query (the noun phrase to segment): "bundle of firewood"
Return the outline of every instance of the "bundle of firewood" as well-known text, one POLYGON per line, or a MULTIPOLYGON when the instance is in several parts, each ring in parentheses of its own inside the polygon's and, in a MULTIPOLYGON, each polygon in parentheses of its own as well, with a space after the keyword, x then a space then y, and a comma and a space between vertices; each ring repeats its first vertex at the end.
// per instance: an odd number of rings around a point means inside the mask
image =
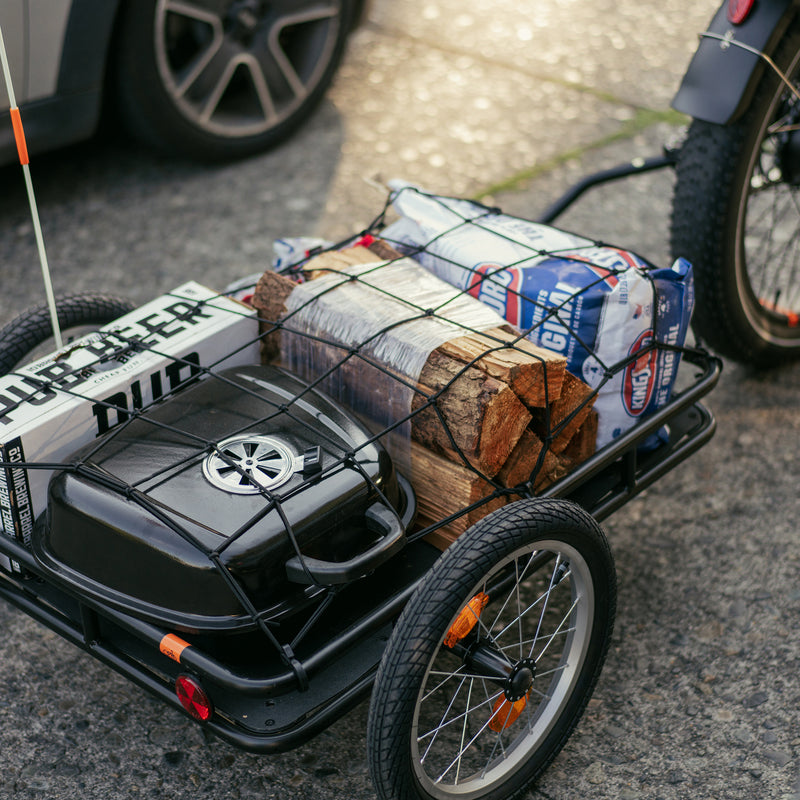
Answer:
MULTIPOLYGON (((390 375, 400 386, 411 387, 410 464, 405 465, 417 496, 419 525, 428 526, 449 519, 433 536, 435 543, 444 547, 474 522, 509 501, 509 488, 527 492, 542 490, 594 452, 597 427, 591 389, 565 370, 566 358, 534 345, 502 321, 484 330, 454 327, 448 338, 429 352, 419 374, 407 374, 403 365, 383 363, 367 348, 339 342, 335 335, 306 337, 304 344, 311 353, 311 378, 337 371, 338 385, 348 386, 347 403, 360 415, 383 389, 376 389, 375 375, 390 375)), ((307 280, 340 272, 325 293, 326 307, 321 316, 338 332, 347 315, 353 316, 352 298, 355 285, 360 309, 380 319, 384 307, 390 320, 397 310, 388 306, 401 301, 374 287, 355 267, 391 258, 392 280, 420 266, 393 253, 381 242, 378 253, 364 247, 321 253, 303 266, 307 280), (339 308, 337 294, 341 285, 350 293, 339 308)), ((302 336, 288 307, 297 283, 270 270, 261 277, 252 300, 261 321, 263 362, 279 361, 293 370, 290 341, 302 336)), ((399 323, 390 333, 401 341, 415 334, 399 323)), ((453 288, 442 283, 442 292, 453 294, 453 288)), ((402 301, 414 302, 404 294, 402 301)))

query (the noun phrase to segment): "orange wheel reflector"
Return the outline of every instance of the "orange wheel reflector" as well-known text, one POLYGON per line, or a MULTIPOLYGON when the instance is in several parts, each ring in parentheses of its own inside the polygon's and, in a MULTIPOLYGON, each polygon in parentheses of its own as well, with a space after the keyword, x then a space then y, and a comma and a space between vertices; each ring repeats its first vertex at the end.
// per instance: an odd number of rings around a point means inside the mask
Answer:
POLYGON ((759 299, 759 304, 771 312, 781 315, 786 318, 787 327, 794 328, 800 326, 800 316, 799 314, 788 309, 784 308, 764 299, 759 299))
POLYGON ((200 721, 207 721, 213 713, 213 705, 198 681, 188 675, 180 675, 176 681, 175 688, 177 696, 185 710, 194 718, 200 721))
POLYGON ((470 600, 468 604, 464 607, 447 633, 444 640, 444 645, 450 649, 459 641, 468 635, 476 624, 483 610, 486 606, 489 600, 489 596, 483 592, 480 592, 470 600))
POLYGON ((527 695, 512 703, 502 695, 496 702, 488 726, 491 730, 498 733, 511 726, 517 719, 524 709, 527 703, 527 695))

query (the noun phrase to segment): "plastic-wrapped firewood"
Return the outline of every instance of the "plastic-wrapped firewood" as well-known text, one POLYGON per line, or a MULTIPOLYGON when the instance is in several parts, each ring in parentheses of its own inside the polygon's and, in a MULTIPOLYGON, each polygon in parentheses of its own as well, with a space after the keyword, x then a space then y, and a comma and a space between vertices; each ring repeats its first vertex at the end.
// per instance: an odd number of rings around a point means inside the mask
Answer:
MULTIPOLYGON (((270 271, 264 275, 256 288, 253 303, 260 314, 264 362, 277 361, 311 379, 334 375, 339 399, 355 411, 370 416, 376 401, 389 405, 401 395, 400 416, 410 414, 411 455, 408 470, 419 501, 421 524, 431 524, 455 514, 496 492, 496 486, 513 487, 529 483, 538 491, 565 472, 565 461, 556 456, 573 441, 589 413, 590 393, 584 384, 565 372, 565 358, 531 344, 484 306, 443 283, 440 288, 422 268, 387 251, 377 254, 360 247, 318 255, 303 267, 308 283, 300 285, 270 271), (425 347, 415 367, 393 357, 394 351, 417 347, 420 332, 446 310, 449 329, 431 347, 425 347), (468 316, 477 313, 477 323, 464 324, 452 305, 467 303, 468 316), (557 434, 546 448, 547 432, 539 429, 548 420, 557 434), (397 260, 375 263, 377 257, 397 260)), ((448 524, 438 544, 446 543, 506 499, 500 494, 448 524)), ((587 434, 570 452, 582 458, 591 437, 587 434)), ((325 382, 320 387, 338 395, 325 382)))
MULTIPOLYGON (((503 465, 532 418, 527 408, 558 399, 565 368, 565 358, 535 347, 498 325, 476 333, 464 326, 451 326, 448 337, 427 354, 418 375, 398 364, 384 363, 384 369, 397 376, 403 385, 412 384, 411 407, 411 438, 455 461, 464 461, 491 478, 503 465)), ((316 330, 308 340, 316 374, 339 369, 353 393, 348 404, 359 411, 359 395, 374 394, 374 372, 364 365, 381 360, 367 347, 353 347, 352 338, 343 341, 342 326, 352 325, 352 317, 360 314, 391 320, 398 301, 373 283, 378 277, 362 272, 354 283, 343 274, 349 260, 360 265, 376 257, 363 247, 346 251, 318 255, 305 266, 308 274, 322 274, 332 285, 307 301, 308 316, 326 320, 327 330, 316 330), (321 311, 312 310, 311 303, 319 303, 321 311)), ((262 319, 265 360, 271 360, 287 350, 285 340, 299 324, 286 305, 296 286, 278 274, 267 273, 258 284, 253 301, 262 319)), ((415 290, 422 272, 428 285, 438 283, 445 312, 449 312, 453 290, 411 261, 392 263, 392 286, 401 275, 412 274, 411 289, 415 290)), ((411 326, 386 324, 402 348, 418 334, 411 326)), ((481 320, 503 323, 491 311, 470 297, 459 296, 459 301, 479 311, 481 320)), ((425 316, 406 305, 401 309, 406 318, 425 316)), ((430 299, 427 287, 421 290, 420 303, 430 299)), ((402 301, 410 301, 406 290, 402 301)))

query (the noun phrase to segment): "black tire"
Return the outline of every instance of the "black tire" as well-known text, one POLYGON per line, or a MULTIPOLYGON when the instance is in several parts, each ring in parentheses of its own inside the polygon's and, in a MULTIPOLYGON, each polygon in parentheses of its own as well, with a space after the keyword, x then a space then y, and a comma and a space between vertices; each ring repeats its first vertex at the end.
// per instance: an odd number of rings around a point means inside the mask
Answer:
POLYGON ((351 24, 354 0, 271 0, 242 0, 219 4, 220 12, 198 0, 186 0, 170 5, 168 0, 138 0, 122 4, 116 39, 115 74, 118 107, 125 127, 137 138, 169 154, 210 161, 244 157, 271 147, 289 135, 320 102, 340 63, 351 24))
MULTIPOLYGON (((672 216, 671 243, 673 255, 686 257, 695 265, 696 297, 693 326, 700 340, 725 357, 758 367, 772 366, 800 356, 800 135, 787 129, 800 123, 800 103, 770 68, 761 79, 749 108, 735 123, 725 126, 694 120, 679 158, 672 216)), ((800 84, 800 24, 793 22, 773 58, 781 69, 786 71, 794 85, 800 84)))
POLYGON ((368 733, 369 763, 374 784, 381 800, 505 799, 518 796, 543 772, 566 742, 586 706, 599 675, 609 645, 616 605, 616 581, 612 556, 602 530, 587 512, 566 501, 522 500, 489 515, 456 540, 427 575, 402 614, 389 641, 377 678, 369 712, 368 733), (475 628, 457 643, 444 643, 461 611, 484 590, 490 597, 475 628), (477 663, 496 662, 501 653, 512 672, 502 685, 477 663), (505 699, 525 705, 518 719, 507 726, 498 721, 508 708, 494 706, 505 699), (490 717, 499 731, 488 729, 490 717))
MULTIPOLYGON (((6 374, 25 361, 29 361, 40 348, 43 355, 55 348, 50 312, 46 303, 27 310, 0 329, 0 374, 6 374)), ((137 307, 130 301, 111 296, 86 294, 75 294, 56 298, 57 314, 64 344, 104 325, 137 307)))

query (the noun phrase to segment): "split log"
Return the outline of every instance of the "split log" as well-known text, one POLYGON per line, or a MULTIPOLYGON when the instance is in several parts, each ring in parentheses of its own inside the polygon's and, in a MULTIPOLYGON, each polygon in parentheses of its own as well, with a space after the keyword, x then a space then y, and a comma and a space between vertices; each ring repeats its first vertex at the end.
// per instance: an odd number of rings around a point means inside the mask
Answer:
POLYGON ((539 347, 516 334, 500 328, 495 328, 481 333, 470 334, 453 339, 439 347, 439 351, 463 363, 473 363, 485 373, 506 383, 526 406, 533 408, 542 408, 560 396, 566 368, 566 359, 562 356, 539 347))
POLYGON ((550 450, 545 450, 543 443, 535 433, 528 429, 523 433, 518 442, 505 464, 496 477, 497 482, 508 488, 513 488, 532 480, 534 489, 539 490, 553 481, 552 475, 560 466, 560 459, 550 450))
POLYGON ((564 449, 561 455, 562 462, 566 465, 569 470, 582 463, 596 452, 596 444, 599 418, 596 410, 592 409, 584 422, 564 449))
POLYGON ((465 458, 469 463, 488 477, 494 476, 506 461, 531 420, 531 414, 507 385, 485 374, 475 367, 468 367, 449 358, 439 349, 431 353, 420 375, 418 391, 412 402, 412 438, 438 453, 448 455, 451 460, 458 462, 465 458), (427 399, 438 393, 433 402, 427 399))
POLYGON ((469 527, 492 511, 506 504, 507 498, 503 495, 492 497, 485 503, 467 512, 464 509, 492 495, 496 488, 471 470, 432 453, 420 445, 412 444, 411 453, 411 481, 417 495, 417 524, 420 528, 437 523, 454 514, 460 515, 448 524, 438 529, 427 538, 443 550, 469 527))
POLYGON ((260 278, 255 288, 251 302, 257 312, 259 321, 259 331, 262 338, 261 343, 261 357, 262 363, 270 363, 277 360, 280 356, 280 329, 277 325, 287 312, 286 305, 289 296, 297 284, 286 277, 268 269, 260 278))
POLYGON ((549 406, 549 415, 546 410, 535 411, 532 428, 544 442, 551 437, 550 448, 556 454, 562 453, 589 415, 596 398, 589 386, 567 371, 564 376, 560 397, 549 406))

